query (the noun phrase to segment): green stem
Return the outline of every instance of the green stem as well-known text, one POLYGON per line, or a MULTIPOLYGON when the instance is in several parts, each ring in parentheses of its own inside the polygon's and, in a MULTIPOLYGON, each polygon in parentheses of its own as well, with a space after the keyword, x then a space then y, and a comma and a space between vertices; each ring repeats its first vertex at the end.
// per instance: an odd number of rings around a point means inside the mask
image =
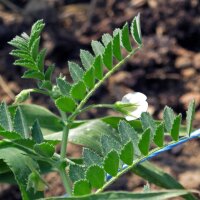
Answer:
POLYGON ((61 155, 60 153, 61 157, 61 160, 65 159, 67 150, 68 135, 69 131, 69 124, 66 124, 67 119, 66 114, 62 111, 60 111, 61 117, 63 121, 64 125, 62 137, 61 148, 61 155))
POLYGON ((131 52, 121 61, 112 68, 112 70, 111 70, 106 74, 105 75, 100 81, 96 83, 94 87, 85 97, 80 103, 77 107, 76 109, 68 119, 69 121, 73 121, 77 116, 79 114, 79 110, 83 107, 88 100, 94 93, 105 81, 107 79, 123 65, 131 56, 139 50, 142 46, 139 46, 139 47, 135 49, 131 52))
POLYGON ((62 182, 63 182, 65 188, 68 195, 71 196, 72 194, 71 182, 70 179, 65 170, 65 169, 66 168, 61 166, 59 170, 61 178, 62 178, 62 182))
POLYGON ((99 104, 95 105, 90 105, 80 110, 79 110, 78 114, 83 113, 81 112, 85 112, 91 109, 96 108, 107 108, 114 109, 114 108, 113 104, 99 104))
MULTIPOLYGON (((69 124, 66 124, 67 118, 66 114, 64 112, 60 111, 60 112, 64 125, 62 139, 61 145, 61 149, 60 160, 61 162, 65 161, 67 150, 68 135, 69 131, 69 124)), ((62 165, 62 163, 59 169, 60 173, 60 175, 61 177, 67 193, 71 196, 72 192, 71 183, 70 179, 65 170, 65 165, 62 165)))

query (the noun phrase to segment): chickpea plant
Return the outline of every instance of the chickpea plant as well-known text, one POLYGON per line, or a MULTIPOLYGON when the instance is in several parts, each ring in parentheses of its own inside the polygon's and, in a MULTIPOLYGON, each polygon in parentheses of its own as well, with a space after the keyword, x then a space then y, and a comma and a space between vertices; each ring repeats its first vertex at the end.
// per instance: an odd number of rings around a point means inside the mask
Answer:
POLYGON ((191 134, 195 105, 193 100, 190 104, 187 113, 186 128, 180 124, 182 119, 181 114, 176 115, 171 108, 166 106, 163 113, 163 121, 155 121, 147 111, 148 104, 146 96, 139 92, 126 94, 121 101, 110 104, 101 104, 87 105, 89 99, 101 85, 133 55, 142 48, 142 43, 139 14, 133 20, 130 26, 126 23, 123 28, 114 30, 113 35, 104 34, 100 41, 91 41, 93 53, 85 50, 80 51, 81 66, 74 62, 68 62, 70 75, 73 81, 69 82, 62 74, 56 78, 56 82, 51 81, 54 70, 54 65, 44 66, 46 49, 39 50, 40 36, 44 26, 43 20, 37 21, 32 27, 30 35, 23 33, 9 42, 14 48, 10 54, 16 57, 14 64, 26 68, 22 78, 34 79, 38 87, 23 90, 17 96, 13 105, 8 106, 3 101, 0 106, 0 145, 0 183, 18 184, 23 200, 44 199, 44 191, 48 186, 42 176, 53 171, 59 172, 67 195, 45 199, 78 199, 82 200, 115 199, 166 199, 178 196, 191 200, 197 198, 189 191, 185 190, 183 186, 170 176, 146 160, 177 145, 199 136, 198 130, 191 134), (152 191, 148 183, 142 192, 104 192, 108 187, 127 171, 131 171, 144 178, 147 182, 156 184, 165 190, 152 191), (103 118, 85 120, 83 121, 77 120, 78 115, 93 108, 103 108, 105 107, 120 112, 124 117, 107 116, 103 118), (60 117, 47 109, 37 105, 23 103, 32 93, 37 93, 45 95, 51 99, 59 111, 60 117), (82 158, 78 159, 67 157, 67 142, 69 142, 83 146, 82 158), (59 155, 55 150, 55 146, 61 142, 61 149, 59 155), (136 42, 133 48, 131 39, 136 42), (170 142, 164 139, 171 138, 170 142))

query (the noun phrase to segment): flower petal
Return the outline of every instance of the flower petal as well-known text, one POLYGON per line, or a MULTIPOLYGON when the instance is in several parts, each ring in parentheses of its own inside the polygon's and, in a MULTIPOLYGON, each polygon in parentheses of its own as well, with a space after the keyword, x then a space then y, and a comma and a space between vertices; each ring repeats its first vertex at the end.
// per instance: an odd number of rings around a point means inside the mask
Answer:
POLYGON ((140 104, 140 102, 146 101, 147 99, 146 95, 142 94, 144 93, 137 92, 135 93, 129 93, 125 95, 122 99, 123 104, 124 103, 127 103, 140 104))
POLYGON ((143 103, 141 104, 137 107, 138 108, 133 111, 129 113, 131 114, 126 116, 125 117, 128 122, 129 121, 134 120, 140 118, 142 113, 147 111, 148 107, 148 105, 147 101, 143 101, 145 102, 141 102, 143 103))

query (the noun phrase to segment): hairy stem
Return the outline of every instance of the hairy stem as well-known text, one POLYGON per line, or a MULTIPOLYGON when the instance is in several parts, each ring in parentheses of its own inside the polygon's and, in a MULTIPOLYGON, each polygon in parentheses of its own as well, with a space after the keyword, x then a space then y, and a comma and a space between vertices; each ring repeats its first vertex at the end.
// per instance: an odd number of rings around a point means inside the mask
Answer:
POLYGON ((82 113, 94 108, 107 108, 114 109, 114 108, 113 104, 99 104, 95 105, 90 105, 78 111, 80 112, 78 114, 82 113))
POLYGON ((72 194, 71 182, 69 176, 68 177, 66 170, 65 172, 65 167, 63 167, 61 166, 59 170, 61 178, 65 188, 68 195, 71 196, 72 194))
POLYGON ((64 124, 62 137, 61 148, 61 158, 62 160, 65 159, 66 155, 67 147, 68 138, 69 128, 68 124, 66 124, 67 119, 66 114, 62 111, 60 111, 61 116, 64 124))
MULTIPOLYGON (((66 114, 64 112, 60 111, 60 112, 64 125, 62 138, 61 147, 61 151, 60 158, 61 162, 64 161, 65 161, 67 150, 67 146, 68 138, 69 128, 68 124, 65 124, 67 120, 66 114)), ((70 179, 65 170, 65 165, 61 165, 60 169, 59 167, 60 175, 61 177, 67 193, 70 195, 72 194, 71 182, 70 179)))
POLYGON ((94 93, 105 81, 107 79, 123 65, 129 58, 139 50, 142 46, 139 46, 139 47, 135 49, 127 55, 124 59, 114 66, 112 70, 111 70, 106 74, 105 75, 100 81, 96 83, 94 87, 85 97, 80 103, 77 107, 76 109, 68 119, 69 121, 73 121, 76 118, 79 113, 79 112, 84 105, 85 105, 88 100, 94 93))

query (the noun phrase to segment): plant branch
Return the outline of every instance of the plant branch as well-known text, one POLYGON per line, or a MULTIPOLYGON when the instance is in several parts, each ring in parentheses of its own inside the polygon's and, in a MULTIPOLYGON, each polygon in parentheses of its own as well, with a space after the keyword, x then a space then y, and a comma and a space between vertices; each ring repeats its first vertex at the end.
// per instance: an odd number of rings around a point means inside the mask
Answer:
MULTIPOLYGON (((165 147, 158 147, 156 148, 151 151, 150 152, 147 156, 143 156, 140 158, 135 160, 132 164, 133 165, 128 166, 117 174, 115 177, 113 177, 107 182, 105 184, 102 188, 98 189, 95 193, 97 193, 95 194, 103 192, 104 190, 114 182, 120 177, 124 174, 130 170, 136 165, 140 163, 142 161, 146 159, 146 158, 151 156, 151 154, 155 153, 155 152, 164 148, 165 147)), ((167 146, 173 144, 177 142, 172 141, 174 142, 169 143, 167 146)))
POLYGON ((80 103, 77 107, 75 111, 73 112, 71 116, 69 116, 68 121, 72 121, 76 118, 79 113, 79 111, 85 104, 88 100, 94 93, 105 81, 107 79, 123 65, 129 58, 139 50, 142 46, 140 46, 138 47, 128 54, 124 59, 114 66, 112 70, 111 70, 106 74, 105 75, 100 81, 96 83, 94 87, 85 97, 80 103))
POLYGON ((114 108, 113 104, 99 104, 95 105, 91 105, 84 108, 78 111, 80 112, 78 114, 82 113, 94 108, 105 108, 114 109, 114 108))

